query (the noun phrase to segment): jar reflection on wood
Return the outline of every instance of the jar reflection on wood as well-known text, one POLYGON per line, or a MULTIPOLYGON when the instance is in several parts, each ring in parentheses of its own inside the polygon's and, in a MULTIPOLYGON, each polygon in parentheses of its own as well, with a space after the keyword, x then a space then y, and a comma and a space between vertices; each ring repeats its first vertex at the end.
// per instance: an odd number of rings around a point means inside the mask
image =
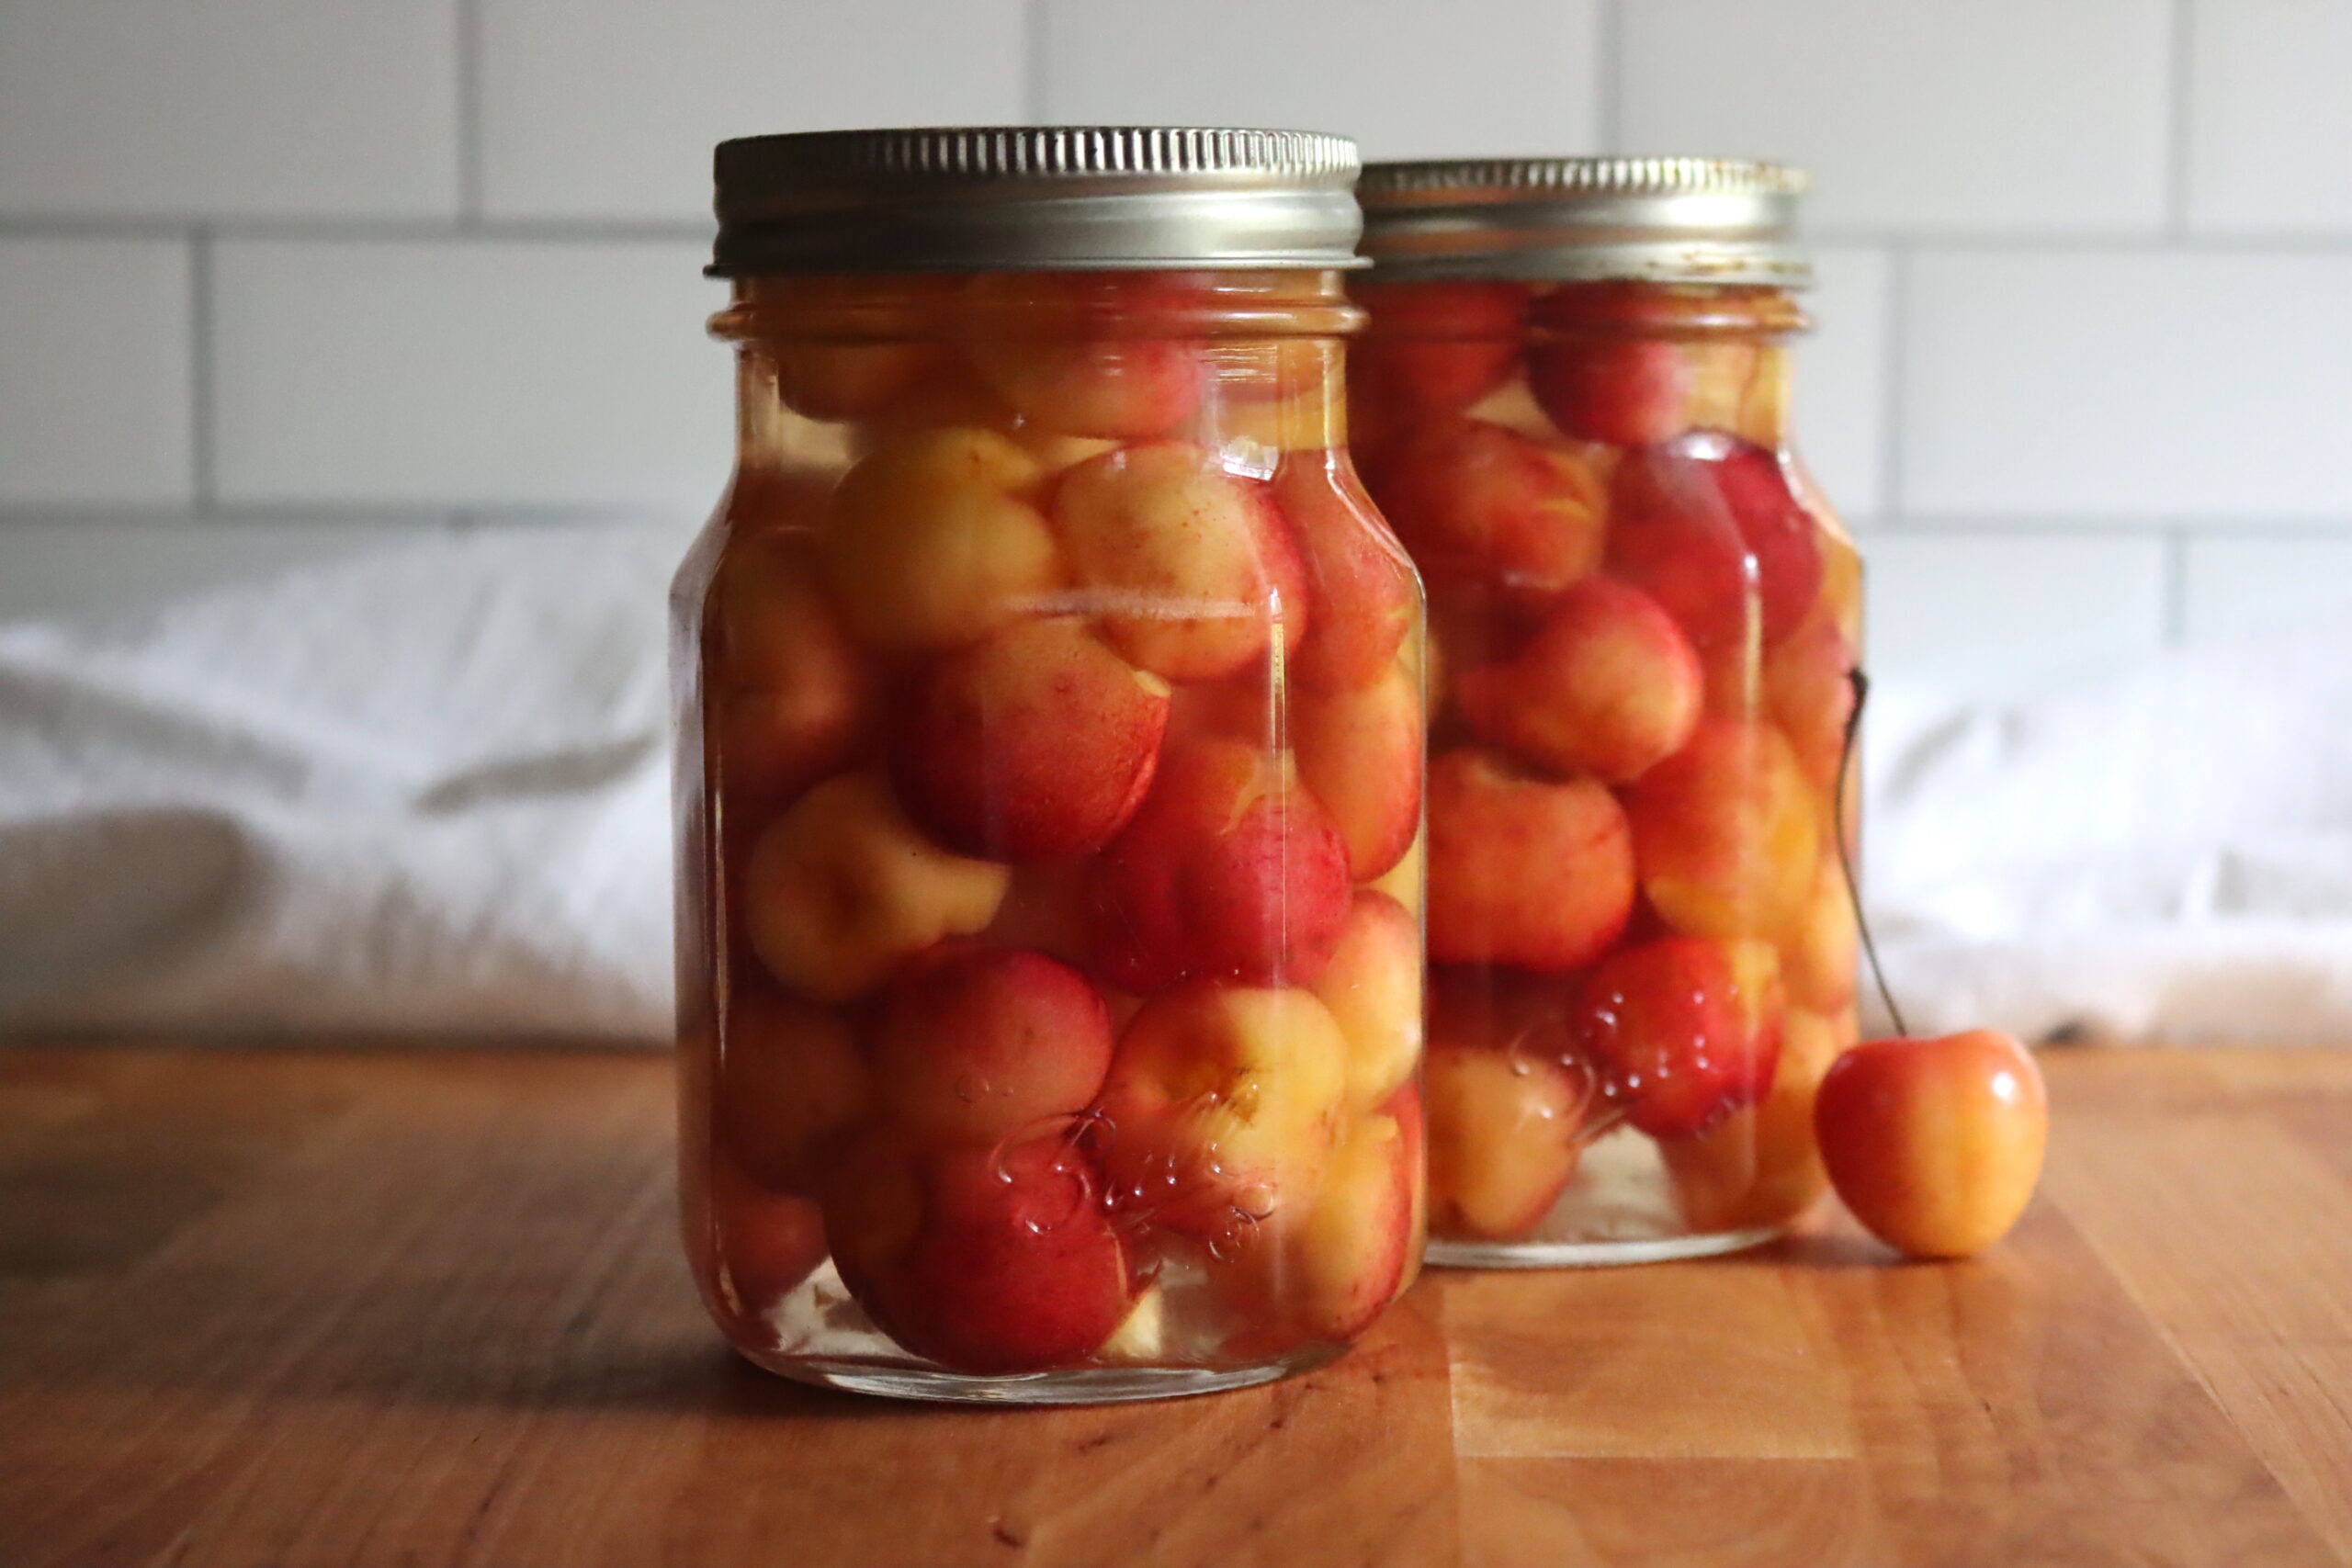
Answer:
POLYGON ((675 596, 680 727, 682 1150, 688 1247, 712 1314, 743 1354, 785 1374, 885 1393, 1028 1402, 1148 1397, 1266 1380, 1336 1354, 1411 1280, 1420 1254, 1422 615, 1418 580, 1357 483, 1344 444, 1340 339, 1361 321, 1340 284, 1355 236, 1351 145, 1286 133, 1032 130, 774 137, 721 148, 719 265, 735 296, 714 327, 739 350, 742 453, 733 489, 681 572, 675 596))
POLYGON ((1433 1261, 1496 1265, 1633 1261, 1726 1250, 1774 1235, 1825 1189, 1811 1127, 1811 1095, 1831 1059, 1855 1039, 1856 926, 1838 849, 1855 822, 1845 750, 1860 637, 1859 556, 1793 454, 1788 427, 1788 340, 1805 324, 1792 292, 1809 279, 1792 229, 1801 177, 1770 166, 1703 161, 1595 159, 1373 166, 1362 185, 1374 270, 1354 291, 1371 317, 1351 367, 1356 452, 1376 500, 1424 574, 1432 615, 1429 1098, 1433 1261))

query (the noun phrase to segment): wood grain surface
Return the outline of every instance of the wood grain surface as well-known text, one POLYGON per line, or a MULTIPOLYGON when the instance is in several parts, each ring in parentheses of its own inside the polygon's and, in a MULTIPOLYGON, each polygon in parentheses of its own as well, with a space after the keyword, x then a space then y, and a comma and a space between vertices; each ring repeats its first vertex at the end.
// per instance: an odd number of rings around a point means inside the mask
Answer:
POLYGON ((338 1564, 577 1568, 603 1565, 1381 1564, 2352 1564, 2352 1054, 2075 1050, 2048 1057, 2057 1119, 2037 1206, 2002 1248, 1967 1265, 1900 1265, 1833 1216, 1811 1235, 1744 1258, 1615 1271, 1430 1276, 1351 1357, 1288 1384, 1167 1404, 1033 1412, 912 1407, 799 1388, 734 1361, 702 1320, 673 1239, 668 1063, 612 1055, 93 1050, 0 1050, 0 1563, 9 1568, 338 1564))

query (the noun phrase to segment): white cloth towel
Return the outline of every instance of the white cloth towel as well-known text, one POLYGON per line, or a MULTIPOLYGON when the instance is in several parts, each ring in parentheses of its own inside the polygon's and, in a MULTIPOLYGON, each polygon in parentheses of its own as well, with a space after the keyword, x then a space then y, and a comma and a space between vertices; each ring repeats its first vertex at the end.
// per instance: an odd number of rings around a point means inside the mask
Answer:
POLYGON ((381 1033, 497 1032, 657 1040, 668 1030, 672 985, 665 598, 687 536, 677 527, 558 528, 454 537, 234 589, 126 622, 0 627, 0 1027, 31 1030, 381 1033))
POLYGON ((2352 1043, 2352 634, 2335 630, 2173 652, 2138 668, 1995 704, 1889 691, 1867 723, 1866 888, 1890 981, 1914 1031, 1941 1032, 1989 1021, 2022 1033, 2283 1043, 2352 1043))
MULTIPOLYGON (((492 1033, 658 1042, 668 1032, 672 978, 665 590, 688 535, 666 524, 455 536, 212 594, 133 619, 0 626, 0 1030, 436 1036, 492 1033)), ((2352 1041, 2352 637, 2180 653, 2134 671, 2000 705, 1887 689, 1874 698, 1868 753, 1867 881, 1888 975, 1916 1032, 1994 1023, 2021 1032, 2294 1042, 2352 1041)))

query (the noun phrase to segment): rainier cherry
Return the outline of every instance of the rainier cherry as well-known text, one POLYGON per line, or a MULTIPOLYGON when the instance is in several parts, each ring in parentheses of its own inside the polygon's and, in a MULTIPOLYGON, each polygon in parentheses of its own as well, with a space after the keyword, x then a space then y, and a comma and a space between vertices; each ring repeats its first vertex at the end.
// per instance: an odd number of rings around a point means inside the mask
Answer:
POLYGON ((1929 1039, 1889 1038, 1866 1043, 1843 1053, 1824 1076, 1815 1101, 1815 1130, 1833 1184, 1847 1207, 1878 1239, 1914 1257, 1963 1257, 1998 1242, 2021 1214, 2036 1184, 2046 1144, 2048 1114, 2043 1079, 2032 1057, 2014 1036, 1987 1029, 1929 1039))
POLYGON ((1673 938, 1620 949, 1592 969, 1579 992, 1577 1021, 1582 1047, 1607 1073, 1613 1094, 1627 1104, 1630 1123, 1655 1138, 1668 1139, 1702 1134, 1733 1111, 1759 1100, 1772 1082, 1782 1033, 1781 990, 1772 950, 1762 943, 1673 938))

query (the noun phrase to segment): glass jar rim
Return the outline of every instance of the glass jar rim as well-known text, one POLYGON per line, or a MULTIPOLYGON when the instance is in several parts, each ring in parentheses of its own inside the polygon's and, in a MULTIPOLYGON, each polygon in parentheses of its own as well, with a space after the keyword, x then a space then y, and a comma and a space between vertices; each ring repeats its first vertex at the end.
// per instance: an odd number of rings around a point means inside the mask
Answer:
POLYGON ((849 344, 981 339, 1069 341, 1348 337, 1363 328, 1367 313, 1341 287, 1340 269, 1188 268, 1155 275, 1129 271, 1076 270, 756 275, 735 278, 731 301, 707 319, 711 335, 723 341, 763 339, 849 344), (1023 276, 1049 285, 1035 294, 1020 291, 1023 276), (1004 285, 992 298, 976 296, 974 286, 1004 285), (1054 279, 1084 291, 1076 298, 1050 286, 1054 279))

